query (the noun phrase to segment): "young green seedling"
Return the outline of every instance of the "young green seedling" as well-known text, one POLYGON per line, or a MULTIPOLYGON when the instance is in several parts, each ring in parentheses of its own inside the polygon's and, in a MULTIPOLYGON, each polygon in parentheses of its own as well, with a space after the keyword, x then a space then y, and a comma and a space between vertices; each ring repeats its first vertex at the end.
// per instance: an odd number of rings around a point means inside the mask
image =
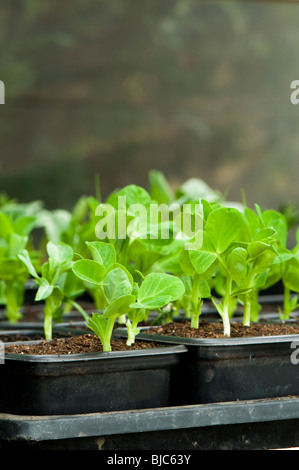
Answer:
POLYGON ((283 269, 282 282, 284 287, 283 302, 283 311, 279 308, 280 318, 283 320, 288 320, 293 312, 299 307, 298 299, 298 295, 292 295, 292 293, 299 293, 299 255, 297 251, 290 260, 285 262, 283 269))
POLYGON ((64 298, 64 294, 58 284, 62 275, 71 269, 73 262, 73 248, 66 244, 60 243, 48 242, 47 247, 48 260, 41 266, 41 275, 38 274, 34 266, 27 250, 23 250, 18 256, 27 268, 30 274, 38 286, 38 288, 35 299, 37 301, 45 300, 44 313, 44 329, 45 339, 49 340, 52 339, 52 325, 53 319, 61 317, 62 305, 64 298))
POLYGON ((44 229, 45 235, 41 242, 42 248, 48 241, 61 242, 72 246, 74 252, 84 257, 88 255, 88 250, 85 243, 86 240, 96 240, 95 230, 98 219, 95 213, 99 203, 94 197, 88 196, 81 196, 78 200, 71 211, 63 209, 51 210, 45 210, 41 211, 39 219, 39 226, 44 229))
POLYGON ((127 326, 128 330, 128 345, 133 343, 136 335, 139 331, 138 324, 144 317, 147 311, 160 308, 169 302, 180 297, 184 291, 183 283, 177 277, 161 273, 152 273, 144 278, 141 274, 142 282, 139 287, 125 267, 116 262, 116 253, 114 248, 111 244, 103 242, 86 243, 92 252, 93 260, 82 259, 75 262, 73 266, 73 272, 84 281, 95 285, 101 292, 103 300, 103 311, 99 313, 93 313, 92 318, 87 320, 87 324, 98 336, 105 351, 111 351, 111 337, 116 320, 124 315, 128 316, 127 326))
POLYGON ((286 248, 287 226, 284 217, 279 213, 272 210, 262 211, 260 207, 256 205, 257 214, 247 208, 244 211, 243 240, 247 245, 243 244, 242 253, 231 253, 231 271, 235 281, 239 290, 237 294, 244 306, 243 324, 248 327, 252 320, 257 321, 260 308, 258 301, 258 296, 259 292, 277 281, 281 277, 282 267, 291 257, 286 248))
POLYGON ((288 320, 293 312, 299 307, 298 299, 298 295, 293 295, 293 293, 299 293, 299 229, 297 229, 296 235, 297 243, 293 249, 289 250, 286 248, 279 248, 279 256, 281 260, 281 264, 278 267, 277 272, 279 268, 280 279, 282 282, 284 290, 283 299, 283 309, 279 308, 280 318, 283 320, 288 320))
POLYGON ((118 191, 113 192, 107 199, 105 203, 100 205, 97 210, 97 215, 104 215, 98 223, 96 229, 97 236, 103 239, 104 237, 114 246, 116 253, 118 263, 119 262, 128 269, 131 269, 130 264, 130 259, 128 253, 129 247, 134 240, 139 238, 147 226, 148 215, 150 206, 153 202, 148 192, 140 186, 132 185, 128 185, 118 191))
POLYGON ((92 254, 93 259, 81 259, 75 262, 72 269, 75 275, 85 282, 94 285, 101 292, 101 296, 103 300, 103 311, 93 313, 91 318, 86 318, 86 324, 99 338, 105 352, 111 351, 111 338, 116 319, 130 311, 130 305, 136 298, 133 292, 133 278, 126 268, 116 262, 116 253, 114 248, 111 244, 103 242, 86 242, 92 254))
POLYGON ((199 250, 182 250, 180 258, 180 263, 183 273, 182 279, 185 285, 185 295, 183 299, 183 306, 185 310, 187 319, 190 316, 190 324, 191 328, 198 328, 199 324, 199 318, 201 314, 203 299, 210 298, 211 296, 210 281, 215 271, 217 264, 217 257, 215 253, 205 251, 204 246, 199 250))
POLYGON ((201 203, 204 210, 197 213, 191 210, 193 217, 194 227, 198 226, 193 235, 190 239, 186 239, 183 234, 182 238, 174 240, 168 248, 168 256, 156 263, 157 268, 180 277, 185 287, 185 291, 183 295, 175 301, 172 310, 166 309, 158 318, 155 323, 168 321, 174 311, 183 309, 185 318, 190 318, 191 328, 198 328, 203 299, 211 297, 211 286, 214 274, 217 267, 217 255, 209 250, 209 246, 206 246, 203 227, 208 213, 213 209, 207 201, 202 200, 201 203))
POLYGON ((149 171, 149 192, 153 200, 157 201, 158 204, 171 204, 174 200, 174 194, 164 174, 160 171, 154 170, 149 171))
POLYGON ((161 216, 160 207, 151 197, 147 191, 141 187, 134 185, 129 185, 110 195, 104 204, 100 204, 97 209, 97 213, 101 218, 96 227, 96 232, 99 239, 105 239, 114 246, 116 252, 117 260, 132 273, 138 270, 145 274, 151 272, 155 263, 165 257, 165 247, 169 246, 174 238, 176 227, 172 220, 164 220, 161 216))
POLYGON ((219 192, 212 189, 208 186, 206 182, 201 179, 197 178, 191 178, 186 181, 179 187, 175 190, 175 201, 181 205, 194 201, 202 200, 203 199, 210 202, 218 202, 223 200, 223 196, 219 192))
POLYGON ((6 316, 11 323, 16 323, 22 316, 21 310, 24 300, 25 286, 29 276, 28 272, 18 257, 22 250, 29 246, 29 235, 35 225, 35 218, 30 216, 15 216, 14 219, 6 213, 0 212, 0 276, 2 288, 2 295, 6 308, 6 316))
POLYGON ((233 291, 233 279, 227 264, 227 256, 242 227, 243 221, 241 213, 235 208, 217 207, 212 209, 209 213, 205 227, 203 236, 205 252, 209 253, 212 258, 219 263, 226 275, 226 289, 225 294, 219 303, 212 297, 213 302, 222 319, 223 325, 223 332, 225 336, 230 336, 230 308, 231 300, 235 295, 233 291))
POLYGON ((149 312, 153 310, 158 311, 163 307, 170 303, 182 297, 185 291, 184 283, 178 277, 164 273, 151 273, 144 277, 140 286, 135 284, 134 292, 136 296, 136 301, 130 304, 130 310, 128 313, 128 319, 127 323, 128 337, 127 344, 130 345, 135 342, 135 338, 139 331, 138 324, 148 316, 149 312))

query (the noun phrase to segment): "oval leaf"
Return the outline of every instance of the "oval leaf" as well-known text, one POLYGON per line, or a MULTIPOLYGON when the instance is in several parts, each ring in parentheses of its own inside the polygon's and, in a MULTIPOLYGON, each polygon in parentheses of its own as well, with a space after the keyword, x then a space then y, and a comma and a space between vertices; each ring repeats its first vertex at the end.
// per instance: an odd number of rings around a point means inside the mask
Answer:
POLYGON ((108 317, 115 315, 119 316, 127 313, 131 310, 130 306, 135 300, 135 296, 133 295, 126 295, 121 297, 120 297, 115 300, 108 305, 104 310, 103 313, 103 317, 107 318, 108 317))
POLYGON ((60 243, 48 242, 47 247, 47 251, 49 258, 48 260, 49 262, 50 273, 52 273, 59 268, 61 271, 71 268, 73 256, 73 251, 72 247, 64 243, 60 243))
POLYGON ((37 301, 43 300, 50 296, 53 292, 54 288, 54 286, 50 285, 48 281, 46 279, 42 278, 39 282, 39 287, 36 294, 35 299, 37 301))
POLYGON ((200 250, 192 250, 189 254, 190 260, 193 266, 198 274, 202 274, 206 272, 211 266, 217 258, 217 257, 216 253, 208 252, 200 250))
POLYGON ((247 252, 241 248, 235 248, 227 257, 227 267, 231 277, 239 284, 245 281, 247 273, 247 266, 246 262, 247 252))
POLYGON ((73 272, 77 276, 82 280, 96 285, 100 285, 104 278, 106 271, 103 265, 91 260, 82 259, 75 262, 72 268, 73 272))
POLYGON ((225 251, 229 246, 236 238, 243 224, 243 218, 240 212, 236 209, 232 208, 220 207, 211 212, 208 217, 205 229, 208 234, 213 245, 217 253, 221 253, 225 251))
POLYGON ((149 299, 157 297, 165 296, 169 297, 169 301, 173 301, 178 299, 183 295, 185 291, 185 287, 183 282, 178 277, 171 275, 163 273, 152 273, 147 275, 141 286, 139 290, 138 298, 138 302, 142 303, 145 299, 149 299))
POLYGON ((144 309, 148 310, 161 308, 162 307, 166 305, 171 301, 171 297, 169 296, 158 296, 153 298, 145 299, 141 302, 136 302, 130 305, 130 308, 135 309, 144 309))
POLYGON ((93 242, 86 242, 86 244, 90 250, 94 261, 104 265, 107 270, 110 266, 116 263, 116 253, 114 248, 111 244, 103 242, 95 241, 93 242))
POLYGON ((119 267, 109 271, 105 277, 104 282, 104 290, 108 303, 110 303, 121 297, 131 294, 132 290, 132 285, 126 271, 119 267))

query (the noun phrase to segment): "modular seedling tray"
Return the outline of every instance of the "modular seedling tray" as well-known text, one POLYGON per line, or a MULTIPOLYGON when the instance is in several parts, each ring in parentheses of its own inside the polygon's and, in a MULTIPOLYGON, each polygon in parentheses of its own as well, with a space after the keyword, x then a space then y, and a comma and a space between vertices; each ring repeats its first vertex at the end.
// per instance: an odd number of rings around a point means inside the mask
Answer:
POLYGON ((36 416, 0 414, 0 450, 9 450, 16 448, 70 450, 74 449, 97 450, 177 450, 244 450, 285 448, 299 446, 299 397, 287 397, 276 399, 269 399, 171 407, 75 415, 36 416))

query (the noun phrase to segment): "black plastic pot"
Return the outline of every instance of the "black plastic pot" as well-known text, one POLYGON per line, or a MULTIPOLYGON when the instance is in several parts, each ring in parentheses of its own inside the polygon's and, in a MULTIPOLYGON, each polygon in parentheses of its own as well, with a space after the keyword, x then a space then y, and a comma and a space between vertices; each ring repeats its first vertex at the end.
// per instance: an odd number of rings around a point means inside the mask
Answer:
POLYGON ((169 391, 171 370, 179 365, 179 356, 186 352, 186 348, 182 345, 165 345, 165 347, 126 351, 103 353, 60 355, 34 355, 7 353, 5 357, 5 363, 0 366, 0 412, 18 414, 47 415, 88 413, 165 406, 169 405, 169 391))
MULTIPOLYGON (((299 347, 299 335, 264 337, 216 339, 198 339, 148 334, 145 329, 138 335, 139 339, 163 342, 170 344, 185 345, 189 352, 181 357, 180 366, 173 378, 174 382, 171 404, 180 405, 259 399, 299 395, 299 364, 297 364, 296 351, 299 347)), ((118 329, 115 334, 125 337, 127 332, 123 329, 118 329)))
MULTIPOLYGON (((102 450, 97 455, 97 461, 106 468, 109 456, 136 456, 139 449, 141 459, 140 468, 145 468, 148 464, 156 466, 185 463, 179 456, 189 456, 193 450, 265 450, 299 446, 299 399, 295 397, 258 400, 186 406, 75 415, 55 416, 41 416, 0 414, 0 450, 102 450), (159 450, 166 452, 165 462, 158 462, 157 455, 159 450), (128 452, 120 455, 121 449, 128 452), (181 452, 188 449, 188 453, 181 452), (154 452, 145 453, 145 450, 154 452)), ((202 455, 197 453, 198 460, 198 466, 202 461, 202 455)), ((190 458, 189 465, 195 460, 190 458)))

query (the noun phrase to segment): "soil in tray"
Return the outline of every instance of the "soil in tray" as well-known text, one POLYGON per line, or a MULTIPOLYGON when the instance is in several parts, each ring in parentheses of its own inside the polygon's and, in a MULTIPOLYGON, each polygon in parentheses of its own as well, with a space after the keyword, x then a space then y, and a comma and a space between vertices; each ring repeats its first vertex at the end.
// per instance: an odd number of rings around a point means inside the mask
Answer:
MULTIPOLYGON (((152 333, 162 335, 195 338, 224 338, 223 331, 223 326, 222 322, 208 322, 203 320, 199 322, 199 329, 190 328, 190 322, 185 321, 179 322, 174 322, 152 328, 146 331, 148 333, 152 333)), ((248 327, 243 326, 242 323, 235 322, 231 322, 231 337, 271 336, 299 334, 299 323, 292 323, 292 325, 277 323, 268 324, 253 323, 248 327)))
POLYGON ((0 341, 7 343, 9 343, 21 341, 33 341, 40 340, 44 339, 44 335, 41 333, 23 334, 16 333, 12 334, 1 334, 0 332, 0 341))
MULTIPOLYGON (((83 335, 74 336, 63 338, 59 338, 51 340, 43 340, 36 344, 16 344, 6 345, 5 350, 6 353, 32 354, 35 355, 57 355, 85 353, 102 352, 102 348, 100 340, 94 334, 85 334, 83 335)), ((131 346, 127 346, 125 339, 113 339, 111 342, 112 351, 133 350, 143 349, 157 347, 165 347, 165 345, 156 343, 150 343, 147 341, 137 341, 131 346)))

